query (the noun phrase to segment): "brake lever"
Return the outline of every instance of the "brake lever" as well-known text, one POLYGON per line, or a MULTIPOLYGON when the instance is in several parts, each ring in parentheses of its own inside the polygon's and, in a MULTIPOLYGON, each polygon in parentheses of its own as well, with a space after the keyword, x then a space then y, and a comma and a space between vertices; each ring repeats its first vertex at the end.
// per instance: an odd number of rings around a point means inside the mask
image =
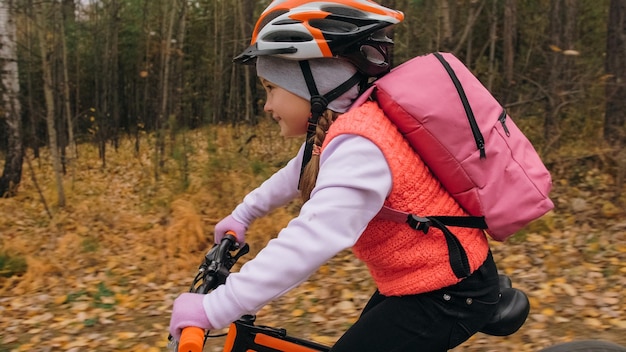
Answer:
MULTIPOLYGON (((230 270, 238 260, 242 256, 249 252, 249 246, 246 244, 240 248, 237 243, 233 231, 232 234, 227 234, 220 243, 213 246, 207 253, 204 260, 199 267, 196 275, 188 292, 206 294, 225 282, 230 273, 230 270), (234 255, 230 253, 237 250, 234 255)), ((177 352, 179 343, 172 338, 171 333, 168 337, 168 348, 177 352)), ((203 345, 209 335, 205 331, 203 345)))
POLYGON ((190 292, 202 293, 205 294, 214 289, 225 282, 230 273, 230 270, 239 259, 241 257, 249 252, 249 246, 246 244, 238 249, 234 255, 230 255, 233 244, 220 244, 215 246, 206 254, 204 262, 200 265, 196 278, 192 284, 190 292), (222 246, 228 245, 228 249, 222 246))
POLYGON ((228 264, 227 265, 228 270, 230 271, 230 270, 235 263, 239 260, 239 258, 249 253, 249 246, 248 244, 244 244, 230 259, 228 264))

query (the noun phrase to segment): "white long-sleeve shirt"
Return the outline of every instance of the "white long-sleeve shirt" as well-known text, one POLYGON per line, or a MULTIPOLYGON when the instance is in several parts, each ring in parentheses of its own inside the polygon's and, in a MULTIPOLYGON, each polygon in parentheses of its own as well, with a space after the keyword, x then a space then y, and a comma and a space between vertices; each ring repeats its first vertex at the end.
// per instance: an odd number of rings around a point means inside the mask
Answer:
MULTIPOLYGON (((269 302, 303 282, 323 264, 338 253, 354 245, 369 223, 381 208, 392 187, 392 175, 381 150, 371 140, 355 135, 341 135, 331 141, 320 156, 320 171, 310 199, 302 207, 299 215, 295 218, 250 261, 241 267, 240 271, 229 275, 227 282, 205 296, 203 303, 209 322, 216 329, 225 327, 245 314, 253 314, 269 302)), ((300 149, 295 158, 256 189, 249 193, 231 215, 236 219, 247 224, 299 196, 297 189, 304 147, 300 149)))

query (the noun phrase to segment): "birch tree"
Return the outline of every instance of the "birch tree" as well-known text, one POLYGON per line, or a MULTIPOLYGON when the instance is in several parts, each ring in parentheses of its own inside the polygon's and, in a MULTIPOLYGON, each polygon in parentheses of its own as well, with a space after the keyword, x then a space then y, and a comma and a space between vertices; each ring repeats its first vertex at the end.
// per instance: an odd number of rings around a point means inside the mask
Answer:
POLYGON ((7 142, 7 148, 6 161, 0 181, 0 196, 14 196, 21 180, 23 157, 23 151, 21 131, 21 107, 18 97, 19 93, 18 70, 16 48, 16 28, 13 15, 14 5, 14 0, 1 0, 0 5, 0 66, 2 102, 0 124, 6 126, 7 142))

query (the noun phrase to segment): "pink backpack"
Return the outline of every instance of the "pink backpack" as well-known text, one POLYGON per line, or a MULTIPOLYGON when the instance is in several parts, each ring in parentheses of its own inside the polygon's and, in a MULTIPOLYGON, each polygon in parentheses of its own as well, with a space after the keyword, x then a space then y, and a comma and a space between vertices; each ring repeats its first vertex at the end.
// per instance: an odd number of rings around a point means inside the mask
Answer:
POLYGON ((471 217, 421 216, 384 208, 378 216, 385 219, 409 223, 413 228, 427 232, 429 226, 443 227, 452 226, 484 228, 494 240, 503 241, 533 220, 539 218, 554 207, 548 196, 551 186, 551 176, 532 145, 510 118, 504 109, 462 62, 450 53, 433 53, 415 58, 395 68, 389 73, 376 81, 357 101, 353 106, 359 106, 371 96, 376 100, 389 119, 394 123, 443 185, 471 217))

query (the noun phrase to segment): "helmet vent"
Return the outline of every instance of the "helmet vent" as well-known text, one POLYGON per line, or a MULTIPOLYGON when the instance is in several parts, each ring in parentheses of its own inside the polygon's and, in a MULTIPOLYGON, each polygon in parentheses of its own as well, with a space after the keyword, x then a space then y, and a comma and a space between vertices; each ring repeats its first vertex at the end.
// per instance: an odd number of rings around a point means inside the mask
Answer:
POLYGON ((257 31, 259 31, 276 18, 290 11, 288 10, 282 9, 280 10, 276 10, 269 13, 259 22, 257 31))
POLYGON ((313 40, 312 36, 302 32, 292 31, 282 31, 278 32, 269 33, 263 37, 263 40, 269 42, 305 42, 313 40))
POLYGON ((337 15, 349 17, 354 18, 367 18, 367 15, 361 11, 354 9, 345 7, 335 6, 325 6, 321 8, 321 10, 337 15))
POLYGON ((348 33, 353 32, 358 30, 358 26, 349 22, 336 20, 327 18, 323 19, 313 19, 308 22, 313 27, 317 28, 327 33, 348 33))
POLYGON ((283 25, 296 24, 301 23, 303 22, 299 20, 289 19, 284 19, 286 20, 282 20, 274 22, 274 25, 283 25))

